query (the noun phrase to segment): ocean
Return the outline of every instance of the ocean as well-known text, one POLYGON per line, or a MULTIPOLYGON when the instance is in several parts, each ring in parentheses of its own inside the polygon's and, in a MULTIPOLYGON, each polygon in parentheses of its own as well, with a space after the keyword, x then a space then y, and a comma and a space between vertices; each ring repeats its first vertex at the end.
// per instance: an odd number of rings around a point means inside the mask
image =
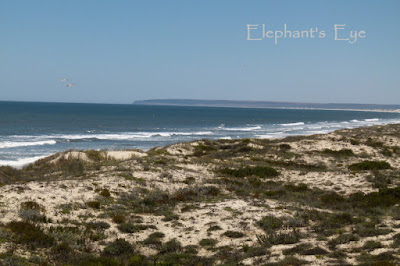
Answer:
POLYGON ((400 113, 327 110, 238 108, 129 105, 98 104, 54 103, 9 102, 0 102, 0 165, 9 165, 15 167, 20 167, 36 160, 54 153, 72 149, 84 150, 89 149, 103 150, 130 149, 135 148, 146 150, 156 146, 162 146, 172 143, 202 139, 271 138, 277 138, 293 135, 306 135, 320 133, 326 133, 339 129, 378 125, 393 123, 400 123, 400 113))

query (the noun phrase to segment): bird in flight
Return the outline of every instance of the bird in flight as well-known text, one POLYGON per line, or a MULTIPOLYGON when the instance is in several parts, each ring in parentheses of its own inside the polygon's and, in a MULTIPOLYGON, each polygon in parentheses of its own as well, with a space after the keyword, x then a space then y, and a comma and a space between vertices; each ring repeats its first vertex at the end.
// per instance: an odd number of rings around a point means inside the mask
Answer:
POLYGON ((74 87, 75 85, 75 83, 66 83, 70 80, 67 78, 63 78, 62 77, 61 82, 66 84, 64 85, 67 87, 74 87))

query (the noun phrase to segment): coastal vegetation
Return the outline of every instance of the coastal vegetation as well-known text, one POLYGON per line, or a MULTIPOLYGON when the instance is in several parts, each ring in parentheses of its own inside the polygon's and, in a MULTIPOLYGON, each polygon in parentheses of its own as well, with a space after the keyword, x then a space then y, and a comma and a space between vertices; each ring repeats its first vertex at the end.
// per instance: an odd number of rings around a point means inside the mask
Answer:
POLYGON ((280 139, 203 140, 153 148, 147 152, 135 151, 120 151, 117 157, 107 151, 68 151, 45 158, 23 168, 0 167, 0 265, 261 265, 398 265, 400 260, 400 162, 397 155, 400 147, 400 124, 338 131, 326 135, 296 136, 280 139))

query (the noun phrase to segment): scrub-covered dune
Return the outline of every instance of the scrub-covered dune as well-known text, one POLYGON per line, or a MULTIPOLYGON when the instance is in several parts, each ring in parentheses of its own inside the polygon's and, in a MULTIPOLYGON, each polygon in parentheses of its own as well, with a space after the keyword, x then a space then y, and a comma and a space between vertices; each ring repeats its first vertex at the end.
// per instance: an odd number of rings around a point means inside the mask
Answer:
POLYGON ((250 265, 398 265, 400 260, 400 125, 381 126, 337 131, 329 134, 291 137, 273 140, 251 139, 225 140, 202 140, 155 148, 145 152, 138 150, 112 151, 66 151, 40 160, 20 170, 0 166, 0 265, 250 265))

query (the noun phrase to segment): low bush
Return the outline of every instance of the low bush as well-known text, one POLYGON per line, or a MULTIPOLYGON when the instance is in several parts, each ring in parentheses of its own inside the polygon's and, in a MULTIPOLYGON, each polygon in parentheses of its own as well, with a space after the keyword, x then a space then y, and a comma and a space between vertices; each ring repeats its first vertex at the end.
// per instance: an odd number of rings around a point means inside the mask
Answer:
POLYGON ((92 201, 90 201, 86 203, 87 206, 94 209, 100 209, 101 205, 100 201, 96 200, 92 201))
POLYGON ((282 220, 276 217, 272 216, 266 216, 257 222, 257 225, 265 231, 268 232, 274 231, 282 228, 283 224, 284 224, 282 220))
POLYGON ((151 234, 143 241, 143 244, 152 247, 157 247, 155 248, 161 247, 162 243, 161 239, 165 236, 165 234, 161 232, 155 232, 151 234))
POLYGON ((117 226, 117 227, 121 232, 128 233, 133 233, 149 229, 155 229, 157 228, 153 225, 131 224, 133 223, 122 223, 117 226))
POLYGON ((325 149, 321 152, 324 154, 331 155, 331 156, 344 157, 354 156, 355 155, 353 151, 350 149, 333 150, 329 149, 325 149))
POLYGON ((99 230, 105 230, 109 228, 110 228, 110 226, 107 222, 101 221, 93 221, 95 222, 90 222, 86 224, 86 226, 88 229, 99 230))
POLYGON ((275 233, 275 232, 264 235, 257 236, 257 238, 260 244, 267 246, 285 244, 293 244, 297 243, 300 239, 300 235, 297 231, 293 230, 292 232, 286 233, 275 233))
POLYGON ((384 161, 363 161, 363 162, 352 164, 348 166, 348 169, 355 171, 370 170, 379 170, 392 169, 391 165, 388 163, 384 161))
POLYGON ((221 235, 223 235, 230 238, 241 238, 245 236, 245 234, 241 232, 228 230, 227 232, 226 230, 226 232, 221 235))
POLYGON ((120 213, 113 213, 111 216, 113 222, 117 224, 125 223, 126 222, 126 218, 125 218, 124 214, 120 213))
POLYGON ((51 247, 55 241, 53 237, 50 236, 43 232, 43 231, 39 226, 27 221, 12 221, 6 225, 16 236, 17 243, 22 244, 26 244, 29 248, 44 247, 51 247))
POLYGON ((218 242, 217 240, 208 238, 207 239, 203 239, 199 242, 200 246, 205 247, 211 247, 215 246, 218 242))
POLYGON ((255 167, 246 166, 246 167, 235 169, 228 168, 224 168, 219 170, 219 173, 230 176, 237 177, 242 177, 257 176, 261 178, 266 178, 277 177, 279 174, 279 172, 273 168, 268 166, 253 166, 255 167))
POLYGON ((337 245, 344 244, 346 244, 353 241, 358 241, 359 239, 360 238, 356 235, 352 234, 341 234, 335 238, 328 241, 328 245, 333 248, 337 245))
POLYGON ((105 247, 102 253, 103 256, 117 257, 122 256, 127 256, 132 255, 132 254, 134 250, 133 246, 129 242, 124 239, 116 239, 116 240, 105 247))
POLYGON ((159 252, 160 254, 171 253, 175 253, 180 252, 182 251, 182 247, 181 243, 177 240, 176 239, 172 239, 162 244, 162 245, 159 252))
POLYGON ((104 197, 108 197, 106 198, 111 197, 111 194, 109 190, 105 188, 103 189, 99 192, 99 196, 100 195, 104 197))
POLYGON ((88 157, 90 159, 97 162, 103 160, 104 158, 103 154, 99 151, 95 150, 86 150, 85 153, 88 157))
POLYGON ((370 240, 370 241, 365 242, 363 246, 363 249, 370 251, 374 250, 375 249, 382 248, 382 244, 379 242, 370 240))

